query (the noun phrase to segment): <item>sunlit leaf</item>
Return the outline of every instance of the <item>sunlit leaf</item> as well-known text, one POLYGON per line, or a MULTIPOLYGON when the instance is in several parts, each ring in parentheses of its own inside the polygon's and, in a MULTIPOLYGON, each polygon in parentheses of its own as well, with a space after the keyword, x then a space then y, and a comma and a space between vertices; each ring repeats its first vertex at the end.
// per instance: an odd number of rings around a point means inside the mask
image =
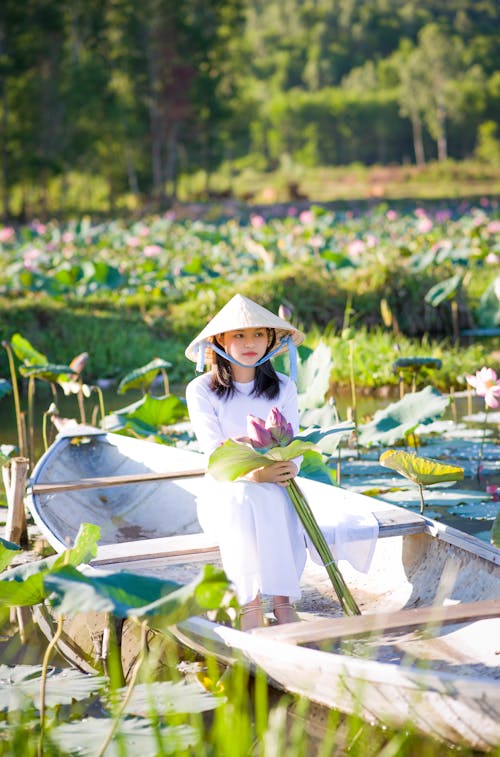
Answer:
POLYGON ((312 353, 305 360, 298 360, 297 384, 299 412, 311 408, 321 406, 325 404, 325 396, 329 389, 331 371, 333 366, 333 362, 330 348, 327 345, 320 341, 312 353))
POLYGON ((321 453, 314 450, 307 450, 304 454, 300 469, 300 476, 306 478, 312 479, 330 485, 336 483, 336 474, 334 470, 328 466, 326 464, 321 453))
POLYGON ((412 368, 429 367, 437 369, 441 368, 442 362, 440 359, 431 357, 408 357, 396 359, 393 364, 393 368, 412 368))
POLYGON ((172 364, 160 358, 155 358, 149 363, 127 374, 121 381, 117 390, 120 395, 131 389, 140 389, 146 391, 151 385, 161 369, 168 369, 172 364))
POLYGON ((60 365, 44 364, 42 365, 20 365, 19 370, 20 374, 26 377, 33 377, 53 383, 61 382, 62 379, 68 379, 70 374, 77 375, 68 365, 60 365))
POLYGON ((437 284, 430 289, 425 296, 425 302, 436 308, 438 306, 444 301, 452 299, 456 296, 459 289, 462 283, 463 278, 462 274, 457 274, 437 284))
POLYGON ((459 467, 441 463, 437 461, 411 454, 404 451, 387 450, 380 457, 379 461, 381 465, 392 469, 414 482, 423 486, 427 486, 443 482, 463 480, 464 476, 464 469, 459 467))
POLYGON ((0 537, 0 571, 3 571, 9 565, 12 560, 20 551, 20 547, 17 545, 0 537))
MULTIPOLYGON (((24 710, 31 702, 37 709, 40 704, 40 695, 42 666, 20 665, 13 667, 0 664, 0 710, 4 712, 9 711, 24 710)), ((70 704, 75 700, 84 700, 104 687, 106 678, 86 674, 71 668, 61 670, 49 668, 46 682, 45 695, 46 705, 50 707, 65 704, 70 704)))
POLYGON ((14 355, 26 365, 47 365, 48 361, 47 357, 35 349, 28 340, 18 333, 15 333, 10 341, 14 355))
POLYGON ((137 402, 114 412, 111 420, 106 422, 106 427, 114 431, 114 426, 121 427, 128 421, 132 420, 156 429, 162 426, 169 426, 187 417, 187 408, 185 402, 174 395, 170 395, 161 397, 155 397, 147 394, 137 402))
POLYGON ((391 445, 416 429, 420 424, 426 425, 441 417, 450 401, 448 397, 443 396, 433 387, 429 386, 418 392, 405 394, 404 398, 382 410, 376 412, 371 422, 358 426, 358 441, 360 445, 365 446, 377 443, 383 445, 391 445))

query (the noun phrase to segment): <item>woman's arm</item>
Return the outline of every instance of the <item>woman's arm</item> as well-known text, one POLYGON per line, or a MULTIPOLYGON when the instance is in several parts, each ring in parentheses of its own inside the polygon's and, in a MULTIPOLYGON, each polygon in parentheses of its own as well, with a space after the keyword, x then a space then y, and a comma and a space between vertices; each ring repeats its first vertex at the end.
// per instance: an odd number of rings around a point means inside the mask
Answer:
POLYGON ((217 447, 225 441, 214 407, 210 400, 209 388, 203 383, 195 379, 186 388, 186 399, 189 417, 194 432, 202 450, 206 455, 210 455, 217 447))

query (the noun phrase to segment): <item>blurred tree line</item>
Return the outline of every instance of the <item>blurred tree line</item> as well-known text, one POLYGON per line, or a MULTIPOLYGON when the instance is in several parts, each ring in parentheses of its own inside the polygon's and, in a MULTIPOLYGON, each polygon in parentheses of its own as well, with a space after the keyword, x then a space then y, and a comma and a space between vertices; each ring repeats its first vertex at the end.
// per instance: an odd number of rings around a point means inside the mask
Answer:
POLYGON ((278 167, 284 158, 305 166, 411 163, 475 156, 487 161, 500 161, 498 124, 500 120, 500 4, 495 0, 209 0, 4 0, 0 4, 0 177, 3 216, 10 214, 14 189, 21 197, 19 215, 35 202, 40 211, 50 210, 49 186, 58 177, 63 195, 76 174, 83 178, 80 191, 86 192, 86 180, 100 176, 111 203, 125 192, 166 205, 176 194, 179 177, 203 169, 208 177, 223 166, 236 173, 251 165, 265 171, 278 167))

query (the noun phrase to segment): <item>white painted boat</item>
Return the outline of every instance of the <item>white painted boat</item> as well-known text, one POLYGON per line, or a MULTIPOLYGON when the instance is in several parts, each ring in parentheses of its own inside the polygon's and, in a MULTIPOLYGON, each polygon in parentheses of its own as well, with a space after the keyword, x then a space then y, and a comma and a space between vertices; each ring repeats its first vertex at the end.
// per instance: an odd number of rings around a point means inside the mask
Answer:
MULTIPOLYGON (((250 668, 261 667, 276 688, 306 696, 314 703, 361 716, 370 723, 403 729, 407 727, 445 742, 488 752, 500 745, 500 551, 466 534, 400 508, 338 487, 330 487, 333 507, 372 507, 379 524, 379 536, 369 573, 359 573, 343 562, 342 571, 363 615, 344 618, 324 568, 309 560, 303 575, 303 595, 297 606, 302 622, 280 626, 272 625, 246 633, 197 616, 167 630, 184 644, 203 655, 210 653, 226 664, 241 658, 250 668)), ((39 528, 58 552, 73 542, 81 522, 94 522, 102 528, 102 540, 92 567, 97 571, 126 570, 184 582, 197 576, 201 562, 218 562, 218 549, 201 531, 196 517, 195 497, 204 485, 201 457, 198 453, 80 427, 60 436, 39 461, 29 482, 27 503, 39 528)), ((67 628, 63 643, 83 653, 82 629, 86 625, 80 619, 67 628)), ((321 484, 300 478, 301 487, 310 501, 321 484)), ((87 642, 97 627, 95 617, 86 627, 87 642)))

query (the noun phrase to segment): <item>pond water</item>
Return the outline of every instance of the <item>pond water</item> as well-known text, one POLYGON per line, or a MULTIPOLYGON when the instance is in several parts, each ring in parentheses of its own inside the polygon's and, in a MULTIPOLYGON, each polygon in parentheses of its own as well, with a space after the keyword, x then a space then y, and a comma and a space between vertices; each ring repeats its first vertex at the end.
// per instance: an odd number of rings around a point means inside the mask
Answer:
MULTIPOLYGON (((492 524, 500 508, 500 414, 490 411, 484 424, 484 404, 482 399, 465 393, 456 396, 439 423, 419 428, 420 455, 464 468, 464 481, 441 486, 428 487, 425 491, 426 515, 489 542, 492 524)), ((378 464, 381 447, 359 450, 352 444, 341 448, 337 466, 343 487, 371 494, 389 502, 417 511, 420 507, 418 488, 396 473, 378 464)), ((0 400, 0 444, 17 445, 17 436, 13 401, 10 395, 0 400)), ((387 398, 360 395, 356 400, 356 413, 359 424, 367 422, 376 411, 387 407, 399 398, 395 396, 387 398)), ((35 406, 36 429, 35 438, 35 455, 37 459, 43 453, 42 418, 52 399, 47 389, 45 396, 37 396, 35 406)), ((140 393, 131 391, 124 395, 117 395, 115 387, 103 391, 106 413, 133 403, 140 398, 140 393)), ((78 417, 78 404, 75 396, 58 398, 59 414, 64 417, 78 417)), ((352 401, 350 395, 338 395, 335 403, 341 420, 347 419, 352 401)), ((96 423, 98 414, 97 394, 86 400, 87 422, 96 423)), ((182 396, 182 387, 172 387, 171 392, 182 396)), ((49 425, 49 442, 55 435, 55 429, 49 425)), ((5 501, 3 487, 0 487, 0 503, 5 501)), ((21 404, 27 405, 24 397, 21 404)))

